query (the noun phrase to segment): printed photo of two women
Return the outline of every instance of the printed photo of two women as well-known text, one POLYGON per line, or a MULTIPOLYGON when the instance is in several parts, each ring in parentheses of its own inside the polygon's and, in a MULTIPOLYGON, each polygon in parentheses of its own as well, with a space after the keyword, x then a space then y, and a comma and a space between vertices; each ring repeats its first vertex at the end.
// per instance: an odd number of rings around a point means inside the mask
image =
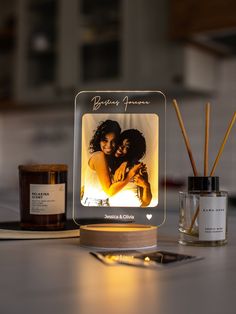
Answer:
POLYGON ((159 117, 155 114, 119 114, 85 114, 82 119, 82 135, 81 170, 81 205, 86 206, 136 207, 156 207, 158 203, 158 164, 159 160, 158 156, 159 130, 159 117))

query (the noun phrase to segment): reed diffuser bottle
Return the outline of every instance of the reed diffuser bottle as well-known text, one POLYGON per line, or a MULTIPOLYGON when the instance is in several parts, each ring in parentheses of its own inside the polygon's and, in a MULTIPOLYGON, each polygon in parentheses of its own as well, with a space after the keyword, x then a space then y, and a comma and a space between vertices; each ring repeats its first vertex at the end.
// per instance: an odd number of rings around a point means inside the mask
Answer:
POLYGON ((177 101, 173 99, 173 105, 175 109, 186 147, 192 167, 194 176, 188 178, 188 192, 180 192, 180 201, 179 205, 180 211, 179 229, 180 233, 179 243, 187 245, 219 246, 227 243, 227 192, 220 191, 219 186, 219 177, 214 176, 215 171, 232 128, 236 120, 236 112, 234 112, 233 116, 228 126, 214 163, 210 172, 208 170, 208 156, 209 136, 210 114, 210 104, 206 103, 205 118, 205 135, 204 158, 204 176, 199 176, 193 156, 189 140, 178 105, 177 101))
POLYGON ((180 203, 179 230, 180 232, 179 243, 187 245, 210 246, 220 246, 227 243, 227 192, 220 191, 219 186, 219 177, 213 176, 208 177, 206 176, 199 177, 199 176, 188 177, 188 192, 179 192, 180 203))

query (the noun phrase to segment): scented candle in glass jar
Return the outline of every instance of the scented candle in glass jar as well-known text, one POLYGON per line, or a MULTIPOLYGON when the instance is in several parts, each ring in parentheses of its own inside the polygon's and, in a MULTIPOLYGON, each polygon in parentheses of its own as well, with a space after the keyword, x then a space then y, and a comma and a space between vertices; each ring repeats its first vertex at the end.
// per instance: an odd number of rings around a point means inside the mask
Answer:
POLYGON ((36 230, 54 230, 63 229, 66 221, 67 201, 67 175, 68 169, 67 165, 61 164, 36 164, 34 165, 20 165, 19 168, 20 203, 20 224, 23 229, 36 230))

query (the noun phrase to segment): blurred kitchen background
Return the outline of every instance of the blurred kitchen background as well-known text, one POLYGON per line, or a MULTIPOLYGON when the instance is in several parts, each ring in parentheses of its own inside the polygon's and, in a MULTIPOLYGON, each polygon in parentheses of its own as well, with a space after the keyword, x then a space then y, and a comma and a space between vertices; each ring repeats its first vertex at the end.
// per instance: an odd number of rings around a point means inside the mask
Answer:
MULTIPOLYGON (((224 133, 236 107, 236 2, 232 0, 208 0, 202 1, 192 0, 37 0, 0 0, 0 188, 2 199, 8 195, 7 191, 18 191, 18 165, 26 163, 67 163, 70 169, 70 177, 69 191, 72 189, 73 139, 73 120, 74 98, 79 90, 138 89, 162 90, 167 96, 168 113, 167 120, 167 172, 169 192, 173 197, 168 200, 168 209, 177 208, 178 196, 177 192, 192 173, 181 133, 171 101, 175 97, 179 103, 199 172, 203 171, 204 125, 205 103, 209 101, 211 105, 210 154, 210 169, 223 138, 224 133)), ((226 145, 216 172, 221 178, 222 188, 230 191, 232 198, 236 193, 236 124, 226 145)))

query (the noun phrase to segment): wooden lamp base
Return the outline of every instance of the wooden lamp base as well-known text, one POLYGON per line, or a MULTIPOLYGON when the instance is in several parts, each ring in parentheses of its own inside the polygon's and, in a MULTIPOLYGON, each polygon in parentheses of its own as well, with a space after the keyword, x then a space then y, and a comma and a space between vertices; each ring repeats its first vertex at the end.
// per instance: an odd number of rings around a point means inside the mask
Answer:
POLYGON ((155 247, 157 244, 157 227, 155 226, 135 224, 93 224, 89 225, 85 225, 80 227, 80 242, 82 246, 90 247, 103 248, 128 249, 141 249, 155 247))

